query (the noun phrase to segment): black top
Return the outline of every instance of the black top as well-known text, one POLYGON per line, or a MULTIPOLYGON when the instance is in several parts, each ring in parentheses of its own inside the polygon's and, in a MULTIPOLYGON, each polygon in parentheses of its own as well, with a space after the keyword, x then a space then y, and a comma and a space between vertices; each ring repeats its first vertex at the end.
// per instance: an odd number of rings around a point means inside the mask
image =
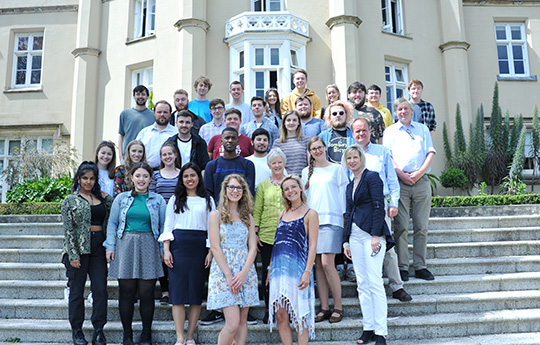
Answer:
POLYGON ((98 205, 91 205, 91 225, 103 225, 107 211, 105 206, 103 202, 102 202, 98 205))

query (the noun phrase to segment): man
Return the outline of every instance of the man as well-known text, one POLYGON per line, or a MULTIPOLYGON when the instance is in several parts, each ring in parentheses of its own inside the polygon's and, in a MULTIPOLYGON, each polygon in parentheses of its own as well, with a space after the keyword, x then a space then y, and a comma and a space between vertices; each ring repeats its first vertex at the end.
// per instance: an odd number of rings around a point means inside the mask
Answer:
POLYGON ((217 98, 210 101, 210 109, 213 119, 209 123, 205 124, 201 127, 199 131, 199 135, 209 144, 210 140, 216 135, 219 135, 226 126, 225 124, 223 115, 225 110, 225 102, 221 99, 217 98))
POLYGON ((349 85, 347 93, 348 93, 348 98, 355 110, 353 117, 355 119, 361 116, 365 116, 368 120, 372 129, 372 133, 371 142, 381 144, 384 130, 385 129, 384 120, 380 112, 374 108, 365 104, 366 86, 362 83, 357 81, 349 85))
POLYGON ((392 117, 390 110, 382 105, 380 102, 381 94, 381 89, 377 84, 373 84, 367 88, 367 101, 366 105, 367 105, 376 109, 380 112, 383 117, 385 128, 390 126, 393 124, 392 117))
MULTIPOLYGON (((235 108, 231 108, 225 111, 225 126, 234 128, 238 132, 242 121, 241 118, 241 112, 235 108)), ((221 135, 215 135, 210 141, 207 148, 210 159, 215 159, 223 155, 224 151, 224 148, 222 144, 221 135)), ((244 135, 240 134, 238 138, 237 154, 243 157, 247 157, 253 154, 254 151, 252 143, 250 138, 244 135)))
POLYGON ((135 138, 142 141, 145 147, 147 161, 150 166, 155 169, 159 167, 161 163, 160 150, 163 143, 172 135, 176 134, 177 130, 168 123, 171 116, 172 108, 168 102, 164 100, 161 100, 156 103, 154 107, 155 123, 142 129, 135 138))
MULTIPOLYGON (((177 112, 184 110, 188 110, 189 99, 187 91, 183 89, 177 89, 174 94, 174 103, 176 110, 171 114, 170 124, 174 126, 176 124, 177 116, 177 112)), ((193 119, 193 125, 192 132, 198 135, 200 127, 206 123, 206 122, 203 118, 190 111, 192 115, 193 119)))
POLYGON ((145 106, 149 96, 149 90, 143 85, 138 85, 133 90, 133 96, 136 103, 136 106, 132 108, 123 110, 120 115, 119 124, 119 131, 118 146, 120 149, 119 155, 120 161, 123 161, 123 157, 126 148, 129 143, 136 138, 141 129, 151 125, 154 121, 154 113, 145 106))
POLYGON ((303 130, 303 135, 310 137, 318 136, 321 132, 327 129, 323 120, 319 118, 314 118, 312 115, 312 104, 310 98, 306 96, 301 96, 296 99, 295 104, 296 110, 299 114, 301 118, 303 130))
POLYGON ((200 76, 194 83, 194 87, 196 92, 196 99, 189 102, 188 109, 197 115, 203 118, 206 123, 210 122, 212 119, 210 111, 209 106, 210 101, 207 99, 207 95, 211 88, 212 84, 208 78, 204 76, 200 76))
POLYGON ((176 144, 181 158, 180 162, 183 167, 187 162, 192 162, 198 165, 200 169, 204 171, 209 159, 207 152, 207 146, 205 141, 198 135, 192 133, 193 121, 191 112, 187 110, 183 110, 178 113, 176 125, 177 125, 178 133, 168 139, 176 144))
POLYGON ((255 196, 255 168, 253 163, 245 158, 238 155, 236 149, 239 142, 238 131, 234 128, 228 127, 223 130, 221 137, 221 142, 224 149, 223 155, 211 161, 207 164, 204 176, 204 184, 210 196, 212 196, 217 205, 220 195, 221 185, 225 177, 230 174, 236 173, 244 176, 249 186, 252 196, 255 196))
POLYGON ((418 122, 423 124, 427 126, 432 136, 435 131, 436 127, 435 111, 432 104, 428 102, 423 100, 421 97, 423 93, 423 83, 417 79, 413 79, 408 83, 408 88, 410 99, 415 105, 412 117, 412 121, 418 122))
MULTIPOLYGON (((365 168, 369 170, 378 172, 383 184, 383 192, 386 199, 389 199, 389 203, 385 202, 387 208, 386 221, 389 228, 392 222, 389 220, 397 215, 400 193, 400 189, 398 180, 391 157, 390 152, 386 147, 376 144, 370 143, 371 131, 367 119, 363 118, 358 118, 353 121, 352 126, 353 135, 356 142, 363 150, 365 158, 365 168)), ((383 266, 389 280, 389 286, 392 291, 392 297, 398 299, 403 302, 412 300, 412 297, 403 289, 403 282, 400 275, 397 256, 394 247, 385 252, 383 266)))
POLYGON ((252 134, 252 140, 254 148, 254 154, 246 158, 251 161, 252 161, 255 167, 255 191, 257 188, 259 183, 271 177, 272 173, 268 165, 266 155, 267 157, 268 146, 269 148, 270 135, 266 129, 262 128, 257 128, 252 134))
POLYGON ((266 104, 263 98, 256 96, 251 99, 251 110, 253 114, 254 118, 252 121, 242 124, 240 128, 240 133, 250 138, 256 129, 265 129, 269 134, 269 145, 267 145, 267 149, 271 149, 271 147, 275 139, 279 137, 278 129, 272 120, 271 120, 265 116, 265 106, 266 104))
POLYGON ((244 92, 243 85, 238 81, 233 81, 230 85, 229 91, 233 101, 225 106, 226 110, 233 108, 233 107, 241 111, 241 119, 243 123, 247 123, 253 120, 253 115, 251 111, 250 106, 242 101, 242 97, 244 92))
POLYGON ((350 121, 353 111, 351 105, 344 101, 338 100, 328 107, 325 114, 326 124, 329 129, 322 131, 319 135, 325 143, 327 147, 327 157, 330 162, 334 163, 341 164, 342 155, 347 147, 355 143, 351 129, 347 125, 350 121))
POLYGON ((315 92, 306 87, 308 78, 307 71, 303 69, 299 69, 293 76, 293 81, 295 88, 292 92, 286 95, 281 101, 281 113, 284 114, 288 111, 293 110, 296 103, 296 99, 301 96, 305 96, 309 97, 312 105, 313 111, 313 117, 320 119, 321 117, 322 104, 320 99, 315 93, 315 92))
POLYGON ((414 235, 413 244, 413 264, 417 278, 433 281, 434 277, 426 267, 427 236, 431 202, 431 183, 426 175, 429 171, 436 152, 434 148, 429 130, 425 125, 411 120, 414 105, 409 101, 403 98, 398 98, 394 103, 394 111, 399 121, 391 126, 385 131, 384 140, 384 145, 390 150, 395 170, 399 179, 400 187, 400 194, 398 215, 394 218, 393 231, 395 237, 400 273, 403 281, 408 281, 409 277, 408 271, 409 267, 408 243, 409 213, 412 204, 413 231, 414 235))

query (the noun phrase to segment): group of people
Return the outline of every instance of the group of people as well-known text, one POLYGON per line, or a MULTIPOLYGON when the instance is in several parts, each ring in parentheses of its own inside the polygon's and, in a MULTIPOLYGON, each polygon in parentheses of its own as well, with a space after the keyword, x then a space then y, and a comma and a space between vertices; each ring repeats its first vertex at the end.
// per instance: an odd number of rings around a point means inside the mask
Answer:
POLYGON ((307 72, 301 69, 294 74, 295 89, 281 100, 276 89, 267 90, 265 97, 253 97, 249 105, 242 102, 243 88, 240 82, 230 83, 231 104, 217 98, 209 101, 206 97, 212 85, 206 76, 195 80, 196 99, 189 102, 185 89, 174 92, 174 109, 165 99, 155 103, 153 112, 146 107, 149 92, 142 84, 132 91, 136 105, 120 114, 118 149, 121 165, 116 166, 116 144, 105 140, 97 146, 94 161, 82 161, 74 177, 72 191, 61 204, 65 230, 63 257, 69 288, 69 316, 75 345, 87 345, 82 329, 84 318, 84 288, 87 276, 91 279, 93 344, 106 344, 103 328, 107 320, 107 275, 118 279, 118 298, 124 345, 134 344, 132 323, 135 303, 138 299, 143 328, 138 341, 143 345, 151 344, 155 286, 158 279, 162 290, 161 303, 171 304, 178 344, 195 345, 194 335, 202 304, 205 283, 208 278, 207 308, 212 311, 200 324, 208 324, 225 319, 217 344, 245 344, 250 307, 259 305, 259 281, 254 263, 259 251, 262 263, 261 289, 266 309, 264 322, 277 327, 283 344, 292 344, 291 326, 298 331, 298 344, 306 344, 315 334, 315 322, 340 322, 343 317, 340 277, 346 269, 356 279, 363 320, 363 332, 357 343, 385 344, 388 332, 386 296, 382 278, 383 267, 388 277, 393 298, 409 302, 412 298, 402 286, 410 278, 407 233, 411 205, 414 234, 413 268, 417 279, 434 280, 425 263, 431 191, 427 176, 435 151, 431 138, 436 125, 432 104, 421 100, 422 83, 414 79, 409 85, 411 100, 400 98, 394 102, 395 124, 389 111, 379 103, 381 88, 354 82, 348 88, 348 100, 342 100, 337 85, 326 87, 327 108, 323 108, 320 98, 307 87, 307 72), (321 308, 316 314, 313 271, 317 284, 321 308), (184 329, 186 315, 185 305, 189 305, 187 335, 184 329), (329 291, 335 304, 330 308, 329 291))

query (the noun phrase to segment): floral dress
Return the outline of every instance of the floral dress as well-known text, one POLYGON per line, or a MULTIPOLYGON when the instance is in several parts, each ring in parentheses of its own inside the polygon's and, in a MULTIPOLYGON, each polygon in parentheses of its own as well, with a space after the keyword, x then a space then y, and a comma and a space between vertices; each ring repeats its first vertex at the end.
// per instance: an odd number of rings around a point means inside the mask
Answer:
MULTIPOLYGON (((251 265, 248 275, 238 294, 232 294, 227 284, 225 276, 216 262, 214 257, 211 263, 208 290, 207 309, 212 310, 237 305, 242 308, 259 305, 258 281, 254 264, 251 265)), ((248 237, 249 231, 246 225, 241 222, 234 222, 230 224, 220 223, 220 245, 225 257, 228 266, 232 272, 233 276, 240 272, 245 265, 248 253, 248 237)))

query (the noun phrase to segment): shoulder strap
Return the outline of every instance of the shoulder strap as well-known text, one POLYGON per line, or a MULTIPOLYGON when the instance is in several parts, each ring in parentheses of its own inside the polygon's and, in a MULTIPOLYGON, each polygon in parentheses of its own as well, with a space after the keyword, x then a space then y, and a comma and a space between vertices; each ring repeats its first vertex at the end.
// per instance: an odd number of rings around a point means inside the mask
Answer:
POLYGON ((305 214, 304 214, 302 218, 306 218, 305 217, 309 212, 311 209, 312 208, 308 208, 308 209, 305 214))

